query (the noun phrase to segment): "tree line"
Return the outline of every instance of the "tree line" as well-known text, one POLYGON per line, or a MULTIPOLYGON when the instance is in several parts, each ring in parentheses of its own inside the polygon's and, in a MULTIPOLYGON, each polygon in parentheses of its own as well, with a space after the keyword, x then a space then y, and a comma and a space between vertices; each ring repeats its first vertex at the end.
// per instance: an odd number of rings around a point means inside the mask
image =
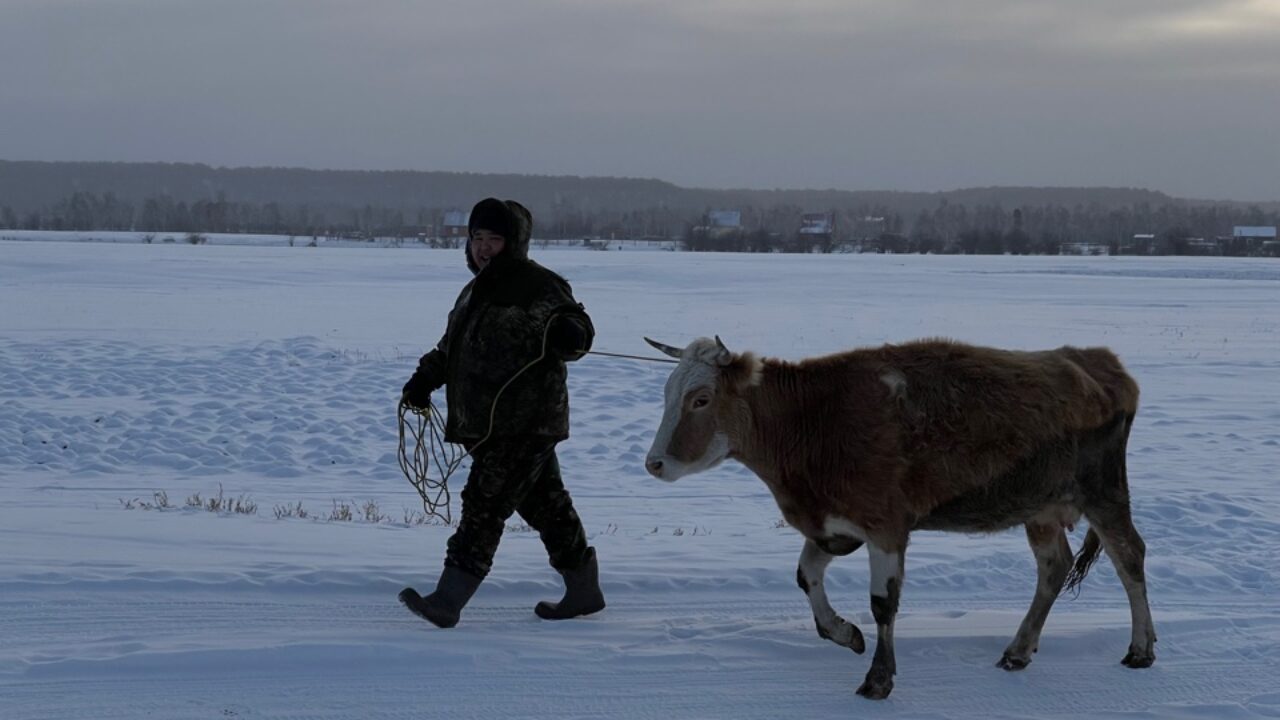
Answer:
MULTIPOLYGON (((590 209, 568 201, 554 203, 535 218, 536 237, 673 240, 694 251, 795 252, 867 251, 905 253, 1016 254, 1057 254, 1066 251, 1120 254, 1205 254, 1248 255, 1277 254, 1276 243, 1231 238, 1234 226, 1280 226, 1280 211, 1236 204, 1136 203, 1118 206, 1095 202, 1069 207, 1053 203, 1006 208, 998 203, 968 204, 944 200, 909 217, 888 204, 861 204, 827 210, 834 223, 832 233, 815 236, 798 233, 805 208, 793 203, 739 207, 740 225, 730 228, 710 228, 708 207, 701 212, 652 206, 628 210, 590 209)), ((356 208, 326 204, 232 201, 222 195, 188 202, 161 194, 135 202, 107 193, 77 191, 45 208, 20 214, 7 205, 0 205, 0 228, 36 230, 117 231, 195 233, 244 233, 320 237, 392 238, 432 240, 449 235, 444 223, 449 208, 423 205, 412 209, 371 204, 356 208)))

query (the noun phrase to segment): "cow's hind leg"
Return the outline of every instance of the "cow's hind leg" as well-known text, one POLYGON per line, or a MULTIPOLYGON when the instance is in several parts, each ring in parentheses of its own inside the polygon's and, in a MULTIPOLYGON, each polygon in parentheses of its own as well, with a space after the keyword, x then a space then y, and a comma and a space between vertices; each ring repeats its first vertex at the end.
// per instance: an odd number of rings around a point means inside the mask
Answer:
POLYGON ((1085 511, 1092 528, 1101 538, 1103 547, 1114 564, 1128 597, 1131 613, 1131 642, 1127 653, 1121 662, 1131 668, 1145 668, 1151 666, 1155 659, 1154 646, 1156 639, 1153 622, 1148 602, 1144 568, 1145 554, 1145 543, 1133 525, 1129 508, 1125 505, 1112 507, 1092 513, 1085 511))
POLYGON ((1065 531, 1060 526, 1028 523, 1025 528, 1028 540, 1036 559, 1038 572, 1035 594, 1030 607, 1013 640, 1005 650, 996 666, 1010 671, 1024 669, 1031 661, 1031 655, 1037 651, 1040 634, 1054 601, 1061 590, 1072 564, 1072 557, 1065 531))
POLYGON ((1096 533, 1115 567, 1128 596, 1131 613, 1131 644, 1121 664, 1133 668, 1148 668, 1155 660, 1154 645, 1156 637, 1148 602, 1145 578, 1145 544, 1132 522, 1126 463, 1127 436, 1133 419, 1131 415, 1117 425, 1105 444, 1095 473, 1081 477, 1088 492, 1084 513, 1090 523, 1091 533, 1096 533))
POLYGON ((862 685, 857 690, 858 694, 871 699, 882 699, 888 696, 893 688, 893 679, 896 672, 896 659, 894 649, 893 630, 898 607, 903 578, 904 559, 903 550, 907 544, 903 541, 895 552, 881 548, 872 543, 868 544, 871 573, 871 605, 873 616, 877 624, 877 643, 871 666, 862 685))
MULTIPOLYGON (((797 573, 797 584, 808 596, 819 636, 861 654, 865 649, 865 640, 859 628, 838 615, 830 604, 824 589, 825 570, 835 555, 825 551, 812 540, 806 539, 800 558, 797 573)), ((856 544, 850 551, 857 548, 856 544)))

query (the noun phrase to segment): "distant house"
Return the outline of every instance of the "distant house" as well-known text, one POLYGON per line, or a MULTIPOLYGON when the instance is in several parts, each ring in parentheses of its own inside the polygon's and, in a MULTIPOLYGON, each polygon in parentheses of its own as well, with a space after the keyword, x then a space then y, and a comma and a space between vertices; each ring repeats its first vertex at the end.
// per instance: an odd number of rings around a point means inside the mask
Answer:
POLYGON ((741 210, 714 210, 708 212, 706 218, 706 226, 701 229, 704 237, 711 238, 725 238, 739 235, 743 230, 741 222, 741 210))
POLYGON ((442 235, 445 237, 466 237, 468 233, 469 211, 457 210, 449 210, 444 213, 442 224, 442 235))
POLYGON ((859 239, 874 238, 879 236, 889 230, 887 218, 883 216, 874 216, 868 215, 854 219, 852 230, 852 236, 859 239))
POLYGON ((1213 256, 1223 255, 1223 248, 1217 240, 1212 238, 1190 237, 1184 239, 1184 245, 1185 253, 1190 255, 1213 256))
POLYGON ((1235 226, 1231 238, 1218 238, 1225 254, 1236 256, 1275 256, 1280 255, 1280 242, 1277 238, 1277 228, 1273 226, 1235 226))
POLYGON ((1066 255, 1099 256, 1111 254, 1108 246, 1102 243, 1080 242, 1062 242, 1059 247, 1059 255, 1066 255))
POLYGON ((741 229, 741 211, 737 210, 714 210, 707 213, 707 223, 709 228, 714 229, 720 228, 732 230, 741 229))
POLYGON ((1269 239, 1273 240, 1277 239, 1277 228, 1274 226, 1235 226, 1233 229, 1233 237, 1254 238, 1269 239))
POLYGON ((833 213, 806 213, 801 215, 800 226, 797 231, 798 249, 802 251, 808 251, 831 252, 833 245, 835 225, 833 213))
POLYGON ((741 210, 712 210, 703 215, 701 224, 691 227, 685 242, 690 249, 701 250, 737 251, 742 249, 741 245, 745 234, 741 221, 741 210))
POLYGON ((834 213, 806 213, 801 216, 801 224, 798 232, 802 235, 817 236, 824 236, 829 237, 834 234, 835 226, 834 213))
MULTIPOLYGON (((1155 247, 1156 241, 1156 235, 1153 233, 1135 233, 1130 240, 1120 242, 1117 249, 1120 254, 1131 255, 1148 255, 1152 253, 1155 247)), ((1075 254, 1064 251, 1061 254, 1075 254)))

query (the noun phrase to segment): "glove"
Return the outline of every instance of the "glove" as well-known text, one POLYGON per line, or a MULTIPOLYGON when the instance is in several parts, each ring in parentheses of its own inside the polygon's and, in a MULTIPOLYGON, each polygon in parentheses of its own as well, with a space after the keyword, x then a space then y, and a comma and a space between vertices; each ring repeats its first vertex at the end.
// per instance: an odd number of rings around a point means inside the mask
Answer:
POLYGON ((547 335, 547 341, 548 349, 564 359, 576 359, 582 355, 585 347, 585 335, 579 324, 564 316, 557 316, 551 322, 547 335))
POLYGON ((416 371, 405 384, 403 388, 401 401, 410 408, 423 411, 429 407, 432 387, 426 375, 421 371, 416 371))

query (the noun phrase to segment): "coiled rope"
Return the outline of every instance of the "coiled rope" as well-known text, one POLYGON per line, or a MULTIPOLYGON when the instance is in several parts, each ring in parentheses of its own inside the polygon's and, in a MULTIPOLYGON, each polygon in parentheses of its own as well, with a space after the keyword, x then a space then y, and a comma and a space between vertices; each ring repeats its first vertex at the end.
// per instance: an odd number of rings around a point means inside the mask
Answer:
MULTIPOLYGON (((464 460, 489 438, 493 431, 498 400, 513 380, 547 357, 547 341, 551 324, 558 315, 553 315, 544 326, 541 355, 517 371, 499 390, 490 409, 488 429, 484 437, 468 449, 444 440, 443 431, 447 420, 431 401, 424 410, 410 407, 401 400, 398 407, 399 433, 398 459, 402 472, 421 497, 426 515, 440 520, 447 524, 452 524, 450 496, 448 481, 464 460), (406 440, 406 435, 412 439, 412 446, 406 440)), ((588 350, 588 354, 675 364, 677 360, 588 350)))
POLYGON ((465 450, 454 444, 444 441, 442 429, 446 420, 433 402, 423 409, 409 407, 402 400, 398 405, 399 437, 398 459, 402 472, 422 498, 425 513, 429 517, 435 517, 447 524, 451 524, 450 497, 447 481, 466 456, 465 450), (413 441, 411 448, 406 442, 406 431, 413 441), (434 465, 435 477, 430 472, 434 465))

